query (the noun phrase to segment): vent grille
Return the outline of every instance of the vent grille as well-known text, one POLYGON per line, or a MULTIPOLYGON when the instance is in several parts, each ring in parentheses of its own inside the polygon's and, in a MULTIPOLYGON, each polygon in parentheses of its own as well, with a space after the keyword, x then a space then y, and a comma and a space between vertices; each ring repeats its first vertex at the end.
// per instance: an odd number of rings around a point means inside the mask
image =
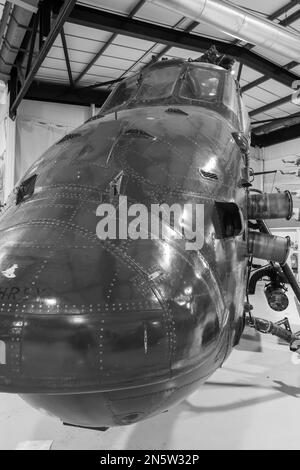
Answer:
POLYGON ((81 134, 77 133, 71 133, 69 134, 68 134, 61 139, 61 140, 57 142, 57 145, 67 142, 73 139, 81 136, 81 134))
POLYGON ((148 133, 143 130, 139 129, 130 129, 126 131, 124 135, 139 138, 151 139, 152 140, 156 138, 152 135, 148 133))
POLYGON ((104 115, 103 114, 99 114, 97 115, 92 117, 87 120, 85 124, 98 120, 104 117, 104 115))
POLYGON ((208 172, 203 170, 199 170, 200 174, 203 178, 208 179, 214 181, 218 181, 219 179, 218 175, 214 173, 208 172))
POLYGON ((168 108, 168 109, 164 111, 167 113, 172 113, 179 114, 183 115, 188 116, 188 115, 189 114, 184 111, 178 108, 168 108))
POLYGON ((35 174, 30 177, 21 183, 19 187, 16 188, 16 205, 20 204, 22 202, 26 199, 30 197, 34 194, 36 180, 37 178, 37 174, 35 174))

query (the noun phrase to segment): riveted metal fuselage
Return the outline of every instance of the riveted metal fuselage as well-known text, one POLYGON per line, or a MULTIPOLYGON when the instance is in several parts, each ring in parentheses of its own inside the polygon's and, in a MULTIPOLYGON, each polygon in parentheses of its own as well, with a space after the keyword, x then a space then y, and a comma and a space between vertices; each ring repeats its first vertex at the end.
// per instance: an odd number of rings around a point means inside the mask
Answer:
POLYGON ((215 110, 183 105, 180 112, 167 112, 169 106, 149 106, 125 110, 92 120, 52 147, 29 169, 23 180, 37 174, 34 193, 16 206, 16 194, 11 195, 0 221, 0 339, 5 350, 0 367, 0 391, 20 394, 36 407, 42 408, 68 422, 85 426, 107 426, 131 423, 165 410, 181 400, 200 385, 224 362, 240 333, 246 282, 246 261, 238 249, 244 234, 227 238, 217 237, 212 215, 216 202, 235 203, 243 212, 245 195, 239 184, 243 164, 240 151, 232 136, 237 129, 215 110), (100 240, 95 233, 98 220, 96 209, 102 201, 112 201, 111 184, 120 173, 125 182, 122 191, 131 203, 141 203, 148 207, 153 203, 178 204, 198 203, 204 205, 204 245, 200 250, 186 251, 185 240, 100 240), (217 176, 213 179, 205 177, 207 171, 217 176))

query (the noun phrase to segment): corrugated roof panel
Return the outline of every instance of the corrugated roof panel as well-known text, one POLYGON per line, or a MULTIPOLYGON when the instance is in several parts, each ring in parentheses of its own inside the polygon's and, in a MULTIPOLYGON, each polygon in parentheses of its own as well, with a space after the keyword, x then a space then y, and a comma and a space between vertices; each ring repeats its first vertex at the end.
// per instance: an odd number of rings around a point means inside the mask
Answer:
POLYGON ((85 26, 77 25, 69 23, 65 23, 64 28, 65 34, 68 35, 72 36, 76 38, 85 39, 90 39, 97 42, 105 42, 111 37, 111 33, 109 32, 103 31, 96 29, 90 28, 85 26))
POLYGON ((138 0, 121 0, 123 1, 117 0, 81 0, 76 3, 81 4, 94 8, 103 9, 114 12, 125 14, 129 14, 135 6, 137 4, 138 0))
POLYGON ((42 64, 42 67, 47 67, 55 69, 59 71, 61 70, 66 71, 67 71, 66 63, 65 60, 58 59, 54 59, 49 57, 46 57, 42 64))
POLYGON ((263 89, 259 87, 256 87, 252 89, 248 91, 247 90, 247 95, 257 99, 266 104, 272 103, 272 102, 277 100, 280 97, 272 92, 272 88, 269 89, 270 91, 263 89))
MULTIPOLYGON (((69 45, 71 41, 68 41, 68 51, 70 59, 70 61, 80 62, 84 64, 88 63, 91 61, 95 54, 104 44, 99 43, 95 52, 90 52, 78 50, 75 48, 69 46, 69 45)), ((64 53, 64 52, 60 38, 57 38, 56 42, 55 43, 52 47, 48 54, 48 57, 63 59, 65 58, 64 53)))
POLYGON ((134 73, 139 72, 142 66, 150 63, 152 56, 155 56, 161 52, 165 47, 165 46, 161 44, 157 44, 143 57, 142 55, 141 58, 143 58, 140 62, 138 59, 138 63, 136 60, 134 63, 137 62, 136 66, 132 69, 134 73))
POLYGON ((269 121, 273 119, 273 116, 268 115, 270 114, 263 113, 261 113, 257 115, 253 118, 250 119, 254 121, 255 121, 255 122, 268 120, 269 121))
POLYGON ((122 70, 117 70, 112 68, 108 68, 102 67, 93 66, 89 69, 88 73, 89 75, 93 75, 97 76, 100 75, 114 78, 118 78, 123 72, 122 70))
POLYGON ((95 65, 100 66, 109 67, 113 69, 121 70, 122 71, 126 70, 130 67, 135 63, 135 61, 131 61, 124 58, 123 59, 111 57, 112 56, 102 55, 95 63, 95 65))
POLYGON ((154 45, 154 42, 152 42, 144 40, 137 38, 121 35, 116 35, 118 36, 114 39, 113 44, 131 48, 145 51, 147 50, 154 45))
POLYGON ((241 88, 248 84, 250 82, 242 78, 240 80, 240 84, 241 88))
POLYGON ((105 53, 107 56, 111 56, 117 58, 124 58, 124 57, 129 60, 135 61, 141 58, 141 57, 144 53, 144 51, 142 51, 135 49, 130 48, 126 48, 122 46, 117 46, 112 44, 106 49, 105 53))
POLYGON ((155 23, 167 26, 173 26, 177 23, 182 19, 182 15, 175 13, 172 11, 162 7, 151 4, 147 2, 138 12, 135 16, 136 18, 148 21, 148 22, 155 23))
POLYGON ((166 57, 175 58, 181 58, 186 59, 190 58, 192 59, 196 59, 201 56, 202 56, 202 53, 174 47, 173 47, 167 52, 166 57))
MULTIPOLYGON (((99 81, 98 78, 99 76, 103 77, 106 81, 110 79, 114 79, 119 77, 123 72, 122 70, 117 70, 106 67, 94 66, 87 72, 87 77, 92 81, 99 81)), ((62 71, 66 72, 67 70, 65 60, 59 59, 55 59, 47 57, 43 63, 43 67, 49 69, 54 69, 60 72, 62 71)), ((74 62, 70 62, 71 69, 73 77, 76 78, 79 74, 85 67, 85 64, 74 62)))
POLYGON ((300 76, 300 65, 298 65, 298 66, 293 68, 292 71, 294 73, 300 76))
POLYGON ((288 117, 289 115, 289 113, 288 113, 283 110, 279 108, 274 108, 274 109, 267 111, 267 114, 274 118, 288 117))
MULTIPOLYGON (((298 20, 292 23, 291 27, 287 28, 293 32, 300 32, 300 19, 298 19, 298 20)), ((291 14, 291 12, 288 13, 291 14)))
POLYGON ((260 100, 255 98, 247 93, 244 93, 243 96, 243 100, 247 107, 251 108, 252 109, 250 110, 259 108, 263 106, 264 106, 265 103, 260 100))
POLYGON ((251 82, 263 76, 262 74, 244 65, 242 71, 241 79, 246 81, 247 82, 251 82))
POLYGON ((55 69, 56 68, 42 67, 41 67, 36 77, 37 80, 39 77, 50 78, 51 80, 54 79, 60 80, 63 79, 69 82, 67 71, 55 69))
POLYGON ((296 105, 291 102, 280 106, 280 109, 290 114, 300 113, 300 106, 298 106, 296 105))
MULTIPOLYGON (((86 52, 82 52, 70 49, 69 50, 69 58, 71 63, 75 62, 83 64, 82 65, 82 66, 86 65, 94 58, 94 54, 91 54, 86 52)), ((64 53, 62 50, 62 57, 65 58, 64 53)), ((50 53, 49 56, 51 55, 50 53)))
MULTIPOLYGON (((270 91, 275 94, 279 97, 287 96, 289 94, 293 91, 290 87, 284 85, 272 79, 270 79, 263 83, 264 84, 259 85, 259 88, 270 91)), ((256 89, 255 87, 254 90, 256 89)))
POLYGON ((142 62, 138 64, 132 69, 131 74, 139 73, 141 70, 141 69, 145 67, 145 65, 147 65, 146 63, 142 63, 142 62))
POLYGON ((67 46, 68 44, 68 49, 73 50, 81 51, 86 53, 95 55, 105 44, 105 42, 98 42, 87 39, 76 38, 74 37, 66 36, 67 46))
POLYGON ((156 46, 154 46, 153 53, 154 54, 158 54, 165 49, 166 46, 163 44, 158 44, 160 43, 156 44, 156 46))
MULTIPOLYGON (((63 70, 56 70, 52 68, 45 67, 41 67, 36 77, 37 81, 41 78, 45 80, 59 82, 63 82, 69 84, 69 78, 67 73, 63 70)), ((92 75, 88 73, 80 83, 80 86, 95 84, 97 82, 104 82, 116 79, 111 76, 102 74, 102 68, 101 73, 92 75)), ((78 75, 77 73, 73 73, 73 78, 76 79, 78 75)))

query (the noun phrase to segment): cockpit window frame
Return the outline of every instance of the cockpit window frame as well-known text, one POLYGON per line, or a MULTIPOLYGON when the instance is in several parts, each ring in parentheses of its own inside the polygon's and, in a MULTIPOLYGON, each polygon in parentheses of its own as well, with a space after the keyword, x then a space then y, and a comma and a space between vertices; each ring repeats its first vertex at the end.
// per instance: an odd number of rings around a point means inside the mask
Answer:
MULTIPOLYGON (((129 78, 133 79, 136 76, 137 83, 141 82, 133 96, 125 102, 108 109, 109 102, 113 101, 114 96, 117 91, 120 83, 116 88, 101 109, 101 113, 111 113, 128 109, 150 106, 180 105, 204 107, 218 112, 230 120, 234 127, 240 128, 242 126, 240 108, 239 97, 237 97, 238 106, 235 112, 228 107, 224 102, 224 98, 225 88, 227 84, 229 72, 221 67, 208 65, 209 64, 198 62, 187 62, 163 61, 140 73, 129 78), (182 86, 182 82, 189 68, 199 68, 205 70, 212 70, 212 66, 220 76, 220 82, 218 92, 215 100, 202 100, 185 97, 180 96, 180 90, 182 86), (180 70, 172 88, 170 96, 162 98, 154 98, 143 100, 139 100, 139 94, 143 78, 152 72, 154 67, 173 67, 177 66, 180 70)), ((239 94, 236 88, 237 95, 239 94)))
POLYGON ((123 82, 127 80, 132 79, 137 76, 137 83, 138 85, 139 78, 141 75, 141 73, 138 74, 134 75, 119 83, 117 85, 113 91, 111 93, 101 108, 101 112, 113 112, 118 109, 122 109, 122 108, 133 100, 137 93, 139 89, 139 85, 137 88, 135 95, 129 99, 121 103, 110 108, 109 109, 109 104, 114 101, 115 96, 118 92, 119 89, 123 82))
MULTIPOLYGON (((198 105, 202 103, 209 104, 215 104, 222 103, 222 99, 224 94, 224 79, 220 74, 220 78, 218 86, 218 91, 216 95, 216 99, 208 100, 201 99, 197 98, 189 98, 184 96, 180 94, 183 83, 183 81, 190 69, 211 70, 206 67, 200 66, 204 64, 198 63, 187 63, 180 77, 180 83, 177 84, 177 95, 180 100, 189 101, 187 102, 200 106, 198 105)), ((218 74, 221 70, 217 70, 218 74)), ((222 68, 221 71, 222 74, 222 68)))
POLYGON ((135 96, 132 101, 134 102, 134 101, 142 103, 154 102, 158 100, 164 100, 172 98, 175 94, 178 82, 181 76, 182 72, 182 65, 184 64, 177 64, 171 63, 166 65, 164 68, 178 68, 178 73, 176 78, 174 81, 169 94, 167 96, 150 98, 146 99, 141 99, 140 96, 142 91, 143 83, 145 79, 148 76, 154 72, 152 71, 163 69, 163 67, 146 70, 144 74, 142 73, 140 74, 139 79, 141 82, 141 84, 135 96))

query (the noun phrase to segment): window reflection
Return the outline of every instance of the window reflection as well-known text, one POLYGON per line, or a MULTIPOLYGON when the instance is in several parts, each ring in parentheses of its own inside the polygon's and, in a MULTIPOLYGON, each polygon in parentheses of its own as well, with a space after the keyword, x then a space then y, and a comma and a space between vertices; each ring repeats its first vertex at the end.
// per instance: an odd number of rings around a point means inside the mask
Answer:
POLYGON ((175 66, 169 66, 165 67, 154 69, 142 77, 142 84, 138 96, 138 100, 150 100, 161 99, 169 97, 172 95, 173 91, 180 73, 181 67, 175 66))
POLYGON ((186 98, 195 100, 214 101, 218 98, 220 85, 220 74, 216 71, 211 71, 193 67, 187 70, 182 83, 179 94, 182 98, 186 98))
POLYGON ((134 75, 134 77, 127 79, 123 81, 118 85, 116 89, 103 108, 103 111, 117 107, 118 107, 124 104, 135 96, 139 86, 138 81, 138 77, 134 75))

